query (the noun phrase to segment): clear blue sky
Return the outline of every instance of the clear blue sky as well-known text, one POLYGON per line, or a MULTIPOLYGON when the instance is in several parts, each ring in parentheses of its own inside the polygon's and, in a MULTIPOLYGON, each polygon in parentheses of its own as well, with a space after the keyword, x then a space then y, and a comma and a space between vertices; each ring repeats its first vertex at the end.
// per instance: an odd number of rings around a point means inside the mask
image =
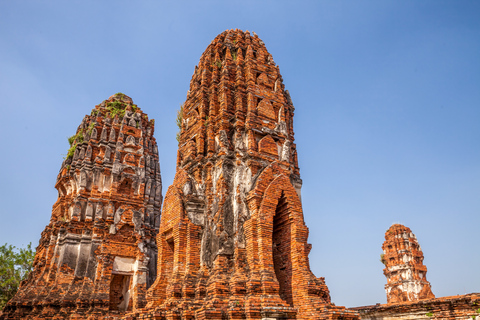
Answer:
POLYGON ((474 1, 150 1, 4 1, 0 3, 0 242, 21 246, 31 242, 36 246, 42 230, 48 224, 57 193, 54 186, 63 156, 68 150, 67 137, 73 135, 82 118, 97 104, 118 91, 129 95, 156 123, 155 135, 159 145, 164 192, 173 179, 176 156, 176 111, 185 99, 191 77, 201 54, 217 34, 232 28, 255 31, 264 42, 278 65, 296 108, 294 125, 303 185, 303 209, 313 248, 310 255, 311 268, 316 275, 325 277, 336 305, 358 306, 385 302, 383 266, 379 261, 384 234, 392 223, 401 223, 411 228, 423 249, 434 295, 443 296, 480 291, 480 65, 480 1, 474 1))

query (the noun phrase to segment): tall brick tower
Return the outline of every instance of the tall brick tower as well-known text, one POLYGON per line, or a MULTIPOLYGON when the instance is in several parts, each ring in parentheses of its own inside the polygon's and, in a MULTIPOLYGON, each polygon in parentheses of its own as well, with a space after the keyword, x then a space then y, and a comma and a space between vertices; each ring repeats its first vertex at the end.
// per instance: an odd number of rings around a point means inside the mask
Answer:
POLYGON ((4 309, 3 319, 97 319, 114 315, 120 315, 129 310, 135 310, 144 306, 147 287, 155 280, 157 250, 154 242, 159 226, 161 200, 161 182, 156 141, 153 137, 154 123, 124 94, 116 94, 93 109, 91 115, 85 117, 74 135, 69 140, 71 146, 60 170, 55 187, 58 191, 58 199, 54 205, 50 222, 43 232, 37 250, 32 271, 15 296, 4 309))
POLYGON ((158 255, 157 279, 149 290, 147 308, 140 313, 132 314, 132 318, 145 319, 154 315, 156 319, 325 319, 333 317, 355 318, 355 313, 332 305, 324 279, 315 277, 310 270, 308 257, 311 247, 307 242, 308 230, 304 222, 300 197, 301 180, 299 173, 293 127, 294 108, 288 92, 284 87, 278 67, 258 36, 238 30, 229 30, 216 37, 203 53, 192 77, 186 100, 179 114, 180 130, 176 175, 166 194, 159 233, 157 237, 158 255))
POLYGON ((382 247, 383 251, 382 260, 385 266, 384 271, 387 281, 385 288, 387 296, 387 303, 395 303, 407 301, 435 298, 434 294, 432 293, 430 284, 426 278, 427 268, 423 263, 424 257, 421 249, 415 236, 409 228, 399 224, 394 224, 385 232, 385 241, 382 247))

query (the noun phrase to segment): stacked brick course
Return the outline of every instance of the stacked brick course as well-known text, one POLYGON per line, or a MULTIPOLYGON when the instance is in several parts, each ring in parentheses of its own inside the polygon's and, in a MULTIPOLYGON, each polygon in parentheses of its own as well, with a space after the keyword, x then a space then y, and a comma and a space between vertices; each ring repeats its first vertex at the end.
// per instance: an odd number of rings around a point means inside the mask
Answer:
POLYGON ((329 292, 323 278, 316 278, 310 270, 308 257, 311 247, 307 242, 308 230, 304 222, 300 197, 301 180, 299 173, 293 127, 294 108, 288 92, 284 87, 278 67, 258 36, 238 30, 229 30, 217 36, 202 55, 191 80, 187 98, 180 113, 181 126, 176 173, 173 184, 167 190, 157 242, 159 255, 156 281, 148 291, 148 306, 142 311, 129 314, 128 319, 355 319, 357 314, 331 304, 329 292))
POLYGON ((124 94, 116 94, 93 109, 91 115, 85 116, 75 135, 69 139, 71 146, 60 170, 56 184, 59 196, 53 207, 50 223, 42 233, 34 261, 33 270, 22 284, 16 295, 6 306, 0 319, 93 319, 118 316, 128 310, 135 310, 144 306, 147 287, 154 281, 156 272, 156 254, 155 236, 158 230, 162 197, 157 145, 153 137, 154 123, 124 94))
POLYGON ((399 224, 394 224, 385 232, 385 241, 382 247, 383 250, 382 261, 385 264, 384 273, 387 279, 387 283, 385 287, 388 303, 394 303, 406 301, 413 301, 430 298, 435 298, 431 290, 430 284, 426 278, 427 269, 423 262, 424 258, 423 253, 416 237, 409 228, 399 224))

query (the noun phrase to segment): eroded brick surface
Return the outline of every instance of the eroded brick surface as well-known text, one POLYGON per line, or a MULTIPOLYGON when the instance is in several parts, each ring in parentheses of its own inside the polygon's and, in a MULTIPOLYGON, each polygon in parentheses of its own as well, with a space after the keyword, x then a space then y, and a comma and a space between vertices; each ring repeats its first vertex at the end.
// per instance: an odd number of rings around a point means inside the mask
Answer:
POLYGON ((34 268, 15 296, 5 307, 2 319, 83 319, 114 318, 124 314, 123 310, 135 310, 144 306, 147 287, 154 281, 156 272, 156 250, 155 239, 159 223, 162 197, 157 145, 153 136, 154 124, 126 95, 116 94, 93 109, 91 115, 85 116, 71 142, 72 147, 61 167, 56 184, 59 196, 53 207, 50 223, 42 233, 34 261, 34 268))
POLYGON ((190 88, 183 109, 175 179, 166 194, 159 233, 157 237, 158 255, 157 279, 148 292, 148 304, 145 309, 128 315, 126 319, 355 319, 356 313, 331 304, 329 292, 324 279, 315 277, 310 270, 308 257, 311 247, 307 242, 308 230, 304 222, 300 194, 301 186, 293 128, 294 108, 288 92, 284 87, 278 67, 260 39, 255 35, 237 30, 229 30, 216 37, 202 55, 190 83, 190 88))
POLYGON ((416 237, 409 228, 399 224, 394 224, 385 232, 385 241, 382 247, 383 251, 382 259, 385 266, 384 271, 387 281, 385 288, 387 296, 387 303, 394 303, 406 301, 413 301, 430 298, 436 298, 432 292, 430 284, 426 278, 427 269, 423 262, 424 258, 423 253, 416 237))

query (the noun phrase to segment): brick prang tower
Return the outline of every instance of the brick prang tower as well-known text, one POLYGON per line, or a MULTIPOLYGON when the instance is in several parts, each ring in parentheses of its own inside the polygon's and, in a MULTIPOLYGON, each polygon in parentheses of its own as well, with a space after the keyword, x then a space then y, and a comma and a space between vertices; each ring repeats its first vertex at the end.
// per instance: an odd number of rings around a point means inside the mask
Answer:
POLYGON ((203 53, 192 77, 186 100, 179 112, 178 121, 181 127, 176 172, 173 184, 167 190, 157 242, 159 255, 156 281, 149 290, 147 309, 131 314, 128 319, 198 319, 328 319, 334 317, 355 318, 357 314, 331 304, 329 292, 323 278, 316 278, 310 270, 308 257, 311 247, 307 242, 308 230, 304 222, 300 194, 301 185, 293 127, 294 108, 288 92, 284 87, 278 67, 258 36, 238 30, 228 30, 216 37, 203 53))
POLYGON ((435 298, 434 294, 432 293, 430 284, 426 278, 427 269, 423 262, 424 258, 423 253, 416 237, 409 228, 399 224, 394 224, 385 232, 385 241, 382 247, 383 251, 382 260, 385 266, 383 271, 387 279, 387 283, 385 286, 387 297, 387 303, 397 303, 407 301, 412 301, 435 298))
POLYGON ((60 170, 55 187, 58 191, 58 199, 53 206, 50 222, 43 232, 37 249, 32 271, 15 296, 5 308, 1 319, 98 319, 121 315, 126 311, 139 309, 146 304, 146 289, 155 281, 157 252, 155 240, 160 220, 160 208, 162 199, 160 171, 156 141, 153 135, 154 123, 124 94, 116 94, 93 109, 91 115, 85 116, 76 133, 69 140, 71 146, 60 170))

